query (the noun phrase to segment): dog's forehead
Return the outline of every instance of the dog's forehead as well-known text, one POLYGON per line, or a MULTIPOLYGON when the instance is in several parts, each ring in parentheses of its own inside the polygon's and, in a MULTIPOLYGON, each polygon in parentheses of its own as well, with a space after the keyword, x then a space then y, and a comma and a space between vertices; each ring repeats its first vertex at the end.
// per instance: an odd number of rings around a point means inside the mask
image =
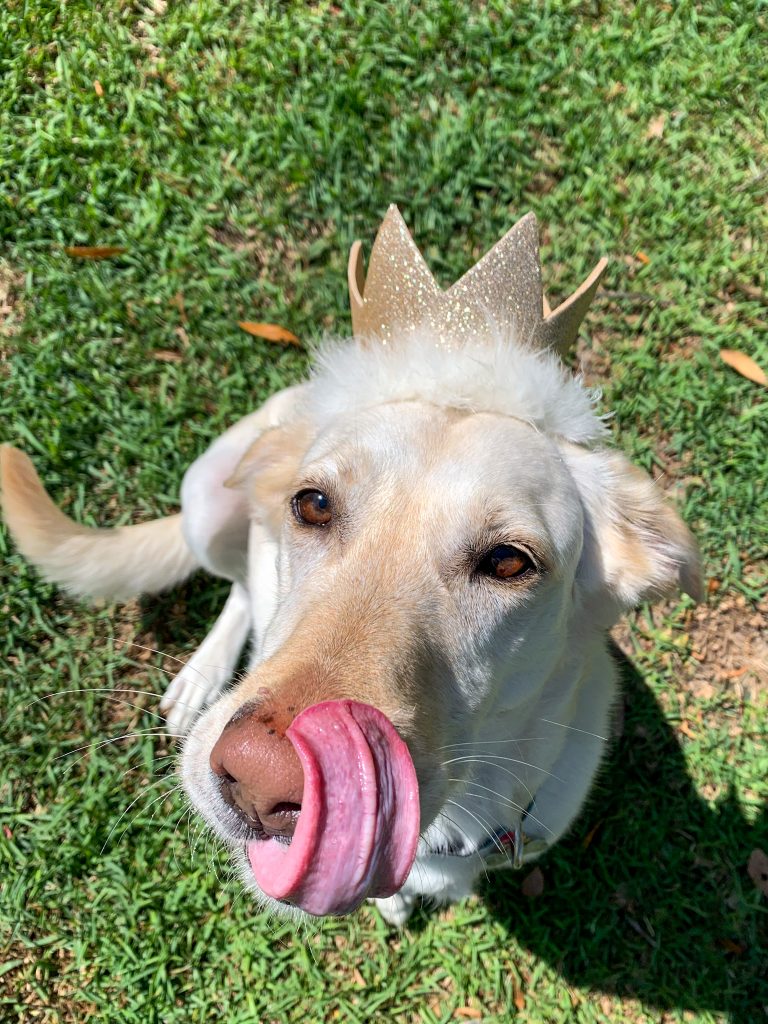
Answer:
POLYGON ((389 403, 348 413, 334 421, 317 436, 305 455, 304 467, 334 473, 348 468, 360 479, 375 475, 377 471, 422 467, 438 458, 447 426, 467 415, 457 410, 445 409, 422 402, 407 401, 389 403))
POLYGON ((464 509, 474 523, 484 523, 489 530, 519 530, 542 542, 556 561, 574 547, 582 526, 581 504, 576 486, 555 441, 523 422, 507 416, 483 413, 474 415, 446 430, 444 442, 445 458, 436 462, 423 480, 434 491, 449 493, 457 508, 464 509))
POLYGON ((383 486, 418 500, 447 496, 454 507, 462 507, 487 519, 500 518, 514 510, 516 517, 532 522, 563 517, 563 510, 578 504, 574 483, 555 441, 522 421, 503 415, 445 408, 415 401, 386 404, 335 424, 319 437, 306 455, 305 471, 338 479, 348 488, 361 489, 383 486))

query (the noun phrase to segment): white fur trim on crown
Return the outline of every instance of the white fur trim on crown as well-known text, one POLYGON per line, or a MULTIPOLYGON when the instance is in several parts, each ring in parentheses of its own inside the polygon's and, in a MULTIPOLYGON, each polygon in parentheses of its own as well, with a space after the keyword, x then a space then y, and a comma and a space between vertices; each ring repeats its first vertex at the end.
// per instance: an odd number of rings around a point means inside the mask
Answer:
POLYGON ((453 349, 440 346, 427 331, 416 331, 387 345, 366 345, 354 339, 326 343, 316 356, 312 381, 308 391, 306 413, 321 429, 337 416, 394 401, 421 400, 440 406, 508 415, 529 423, 537 431, 587 445, 605 438, 606 426, 594 407, 600 395, 587 389, 580 379, 572 376, 554 353, 525 347, 495 332, 491 338, 467 342, 453 349))

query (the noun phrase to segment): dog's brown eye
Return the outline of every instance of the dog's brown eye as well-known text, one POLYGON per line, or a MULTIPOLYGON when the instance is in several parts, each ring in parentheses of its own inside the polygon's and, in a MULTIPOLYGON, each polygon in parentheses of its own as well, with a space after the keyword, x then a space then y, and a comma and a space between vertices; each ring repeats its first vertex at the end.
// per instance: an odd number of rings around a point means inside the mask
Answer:
POLYGON ((330 522, 331 518, 330 502, 327 496, 318 490, 308 489, 298 493, 293 500, 294 513, 300 521, 306 524, 316 526, 325 526, 330 522))
POLYGON ((509 545, 499 545, 489 552, 478 565, 478 571, 484 574, 500 580, 519 578, 535 568, 533 561, 525 552, 509 545))

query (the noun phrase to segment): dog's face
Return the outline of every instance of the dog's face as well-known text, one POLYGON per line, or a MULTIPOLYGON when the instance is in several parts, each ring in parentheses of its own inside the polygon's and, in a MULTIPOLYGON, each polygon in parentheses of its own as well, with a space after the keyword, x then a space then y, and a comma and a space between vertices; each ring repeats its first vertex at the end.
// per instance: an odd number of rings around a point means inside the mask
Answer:
MULTIPOLYGON (((566 706, 571 698, 561 666, 575 661, 628 604, 678 583, 686 570, 695 571, 695 550, 682 523, 663 505, 647 480, 614 454, 584 450, 553 439, 508 416, 452 410, 414 401, 390 403, 334 422, 317 437, 303 424, 267 432, 249 451, 234 483, 248 493, 256 530, 276 552, 277 582, 273 614, 262 645, 263 660, 199 719, 186 743, 183 773, 191 799, 216 832, 240 852, 244 872, 258 892, 251 870, 262 842, 284 845, 301 819, 302 775, 286 731, 303 710, 332 701, 335 707, 372 706, 388 718, 407 745, 418 785, 417 832, 426 829, 471 772, 471 763, 446 756, 446 750, 490 733, 503 721, 506 730, 527 743, 537 710, 566 706), (262 788, 269 790, 269 808, 259 801, 262 788)), ((322 900, 323 879, 313 882, 311 898, 292 900, 312 912, 342 912, 377 891, 375 882, 339 883, 341 895, 322 900)), ((326 784, 349 752, 330 729, 315 762, 326 784)), ((399 759, 385 730, 372 740, 363 725, 367 743, 382 750, 375 771, 399 759)), ((345 776, 337 780, 343 804, 357 783, 345 776)), ((354 825, 341 811, 332 826, 340 833, 354 825)), ((528 759, 546 773, 545 754, 529 751, 528 759)), ((391 829, 407 828, 395 813, 391 829)))

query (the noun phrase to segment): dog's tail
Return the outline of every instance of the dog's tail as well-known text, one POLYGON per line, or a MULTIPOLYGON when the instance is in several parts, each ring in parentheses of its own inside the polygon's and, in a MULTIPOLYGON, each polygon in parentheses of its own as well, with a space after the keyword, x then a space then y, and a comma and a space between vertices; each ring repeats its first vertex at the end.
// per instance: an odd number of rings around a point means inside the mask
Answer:
POLYGON ((161 591, 185 578, 200 565, 184 539, 181 514, 174 515, 141 524, 107 529, 90 528, 77 524, 57 508, 45 490, 30 459, 21 451, 9 445, 1 445, 0 450, 0 479, 4 517, 19 549, 47 578, 77 595, 122 600, 143 593, 161 591))

